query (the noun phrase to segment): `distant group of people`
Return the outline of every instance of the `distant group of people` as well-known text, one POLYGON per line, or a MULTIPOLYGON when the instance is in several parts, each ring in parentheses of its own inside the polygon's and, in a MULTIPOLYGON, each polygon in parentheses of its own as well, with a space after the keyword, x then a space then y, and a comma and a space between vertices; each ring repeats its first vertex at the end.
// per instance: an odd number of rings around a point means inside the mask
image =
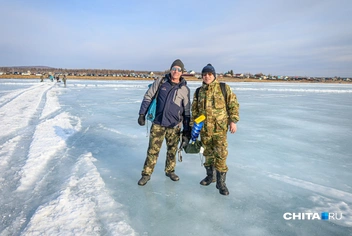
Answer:
MULTIPOLYGON (((66 86, 67 76, 65 75, 64 74, 62 80, 64 83, 65 88, 66 86)), ((54 76, 50 74, 46 77, 48 78, 53 82, 54 80, 54 76)), ((55 78, 57 82, 61 82, 60 80, 60 76, 58 75, 57 74, 55 78)), ((44 80, 45 76, 43 75, 40 76, 41 81, 39 82, 44 82, 44 80)))
POLYGON ((203 154, 205 158, 204 166, 206 170, 206 176, 199 184, 206 186, 216 181, 216 187, 221 195, 228 195, 229 191, 226 185, 226 175, 228 171, 228 167, 226 161, 228 154, 227 132, 235 133, 237 130, 237 123, 239 120, 239 104, 236 96, 231 90, 230 86, 225 83, 226 97, 216 77, 215 69, 211 64, 207 64, 202 70, 202 75, 203 83, 194 94, 192 104, 190 100, 190 90, 185 79, 181 76, 184 70, 184 65, 182 61, 178 59, 170 65, 170 72, 163 77, 154 81, 145 94, 139 110, 138 124, 144 127, 146 120, 146 115, 149 107, 154 97, 156 97, 157 101, 155 118, 150 130, 149 141, 146 158, 138 185, 143 186, 150 180, 155 167, 162 144, 165 138, 167 149, 165 167, 165 175, 174 181, 179 181, 179 176, 175 173, 176 161, 176 155, 181 134, 184 142, 188 143, 191 138, 191 133, 194 120, 201 115, 205 116, 204 124, 200 132, 201 142, 204 148, 203 154))

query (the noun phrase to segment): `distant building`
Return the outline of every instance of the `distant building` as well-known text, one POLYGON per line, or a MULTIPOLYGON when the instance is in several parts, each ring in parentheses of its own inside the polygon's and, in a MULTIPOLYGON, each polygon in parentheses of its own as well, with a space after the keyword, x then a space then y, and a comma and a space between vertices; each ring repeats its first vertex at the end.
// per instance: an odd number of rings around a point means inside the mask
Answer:
POLYGON ((262 73, 258 73, 253 76, 256 78, 260 78, 265 75, 262 73))
POLYGON ((195 76, 196 74, 196 72, 192 70, 189 71, 182 74, 184 76, 195 76))
POLYGON ((23 75, 27 76, 31 75, 30 71, 26 71, 28 72, 22 72, 21 75, 23 75))

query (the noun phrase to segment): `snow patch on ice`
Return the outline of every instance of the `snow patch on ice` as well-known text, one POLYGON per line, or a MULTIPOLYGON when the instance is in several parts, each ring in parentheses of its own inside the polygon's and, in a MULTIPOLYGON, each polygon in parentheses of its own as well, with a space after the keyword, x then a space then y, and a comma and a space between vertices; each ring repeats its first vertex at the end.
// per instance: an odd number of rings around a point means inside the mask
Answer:
POLYGON ((352 203, 352 194, 339 190, 333 188, 327 187, 298 179, 280 175, 276 174, 268 174, 269 177, 273 178, 286 183, 323 195, 323 196, 318 195, 311 197, 311 200, 315 202, 315 205, 319 204, 320 206, 313 209, 305 209, 301 212, 341 212, 343 216, 342 220, 337 220, 333 222, 343 226, 352 227, 352 210, 348 203, 352 203))
POLYGON ((53 113, 61 108, 61 107, 58 101, 57 92, 57 91, 53 89, 49 91, 48 92, 46 95, 46 101, 45 106, 43 110, 41 115, 41 119, 42 119, 53 113))
MULTIPOLYGON (((18 143, 21 139, 20 135, 7 141, 2 145, 0 145, 0 173, 4 174, 9 167, 9 161, 10 161, 13 154, 18 143)), ((3 182, 5 179, 3 178, 7 176, 2 175, 1 177, 0 175, 0 191, 4 185, 3 182)))
POLYGON ((114 201, 105 187, 105 184, 93 162, 97 161, 90 153, 81 155, 73 168, 72 175, 66 182, 58 198, 39 208, 34 214, 24 232, 24 234, 37 235, 103 235, 107 233, 110 235, 135 235, 134 231, 126 221, 127 217, 123 211, 122 205, 114 201))
POLYGON ((37 111, 43 95, 51 87, 43 85, 41 86, 36 86, 32 87, 25 92, 20 94, 8 103, 4 105, 0 111, 0 131, 1 129, 0 138, 8 135, 14 131, 25 127, 28 125, 30 120, 34 115, 37 111))
POLYGON ((66 146, 66 142, 67 138, 73 134, 81 129, 80 119, 76 117, 70 117, 68 113, 64 112, 57 116, 52 119, 45 120, 45 121, 38 125, 37 125, 30 148, 28 158, 25 164, 22 169, 21 174, 21 183, 17 190, 21 191, 26 190, 32 186, 40 177, 43 172, 47 166, 48 162, 55 158, 55 153, 59 150, 63 150, 66 146))
POLYGON ((352 209, 349 204, 345 202, 334 199, 333 199, 318 195, 313 196, 309 198, 317 206, 311 209, 305 208, 302 209, 302 212, 321 212, 338 213, 340 218, 340 214, 341 212, 342 216, 341 220, 334 220, 333 222, 336 224, 347 227, 352 227, 352 209))

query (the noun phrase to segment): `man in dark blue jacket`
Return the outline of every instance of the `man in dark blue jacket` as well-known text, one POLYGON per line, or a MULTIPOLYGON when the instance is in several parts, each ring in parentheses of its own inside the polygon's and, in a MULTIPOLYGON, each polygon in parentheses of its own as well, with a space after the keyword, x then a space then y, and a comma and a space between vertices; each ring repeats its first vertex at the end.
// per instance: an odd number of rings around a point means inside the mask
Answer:
POLYGON ((187 143, 190 137, 190 129, 189 125, 190 119, 190 91, 185 80, 182 76, 184 69, 184 65, 181 60, 177 59, 172 64, 170 68, 170 73, 155 81, 145 94, 140 108, 138 121, 139 125, 144 126, 145 124, 145 116, 154 96, 157 95, 157 101, 155 118, 150 131, 149 146, 147 151, 147 155, 142 172, 142 178, 138 181, 138 185, 144 186, 150 179, 152 173, 157 162, 158 156, 164 139, 166 140, 167 150, 165 166, 165 175, 174 181, 178 181, 179 177, 175 174, 176 158, 176 154, 180 138, 181 126, 183 126, 183 135, 187 143))

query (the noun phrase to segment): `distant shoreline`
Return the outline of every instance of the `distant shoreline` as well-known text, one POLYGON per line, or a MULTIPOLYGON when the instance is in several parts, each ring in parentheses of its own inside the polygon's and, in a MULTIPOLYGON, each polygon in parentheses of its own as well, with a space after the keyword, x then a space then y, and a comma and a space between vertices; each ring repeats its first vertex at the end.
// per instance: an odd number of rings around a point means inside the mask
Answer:
MULTIPOLYGON (((219 81, 228 82, 246 82, 263 83, 267 82, 294 83, 309 83, 332 84, 352 84, 352 82, 344 81, 327 81, 323 82, 319 81, 299 80, 293 80, 295 81, 287 80, 266 80, 262 79, 262 80, 251 78, 245 78, 241 79, 239 78, 221 77, 223 78, 218 78, 219 81)), ((123 77, 103 76, 99 77, 93 76, 67 76, 67 80, 69 81, 70 79, 79 80, 134 80, 149 81, 154 80, 151 78, 145 78, 127 77, 123 77)), ((40 76, 32 75, 0 75, 0 79, 36 79, 40 80, 40 76)), ((188 81, 201 81, 201 79, 197 79, 196 77, 192 76, 182 76, 188 81)), ((48 81, 48 78, 43 79, 48 81)), ((62 79, 61 76, 60 79, 62 79)))

